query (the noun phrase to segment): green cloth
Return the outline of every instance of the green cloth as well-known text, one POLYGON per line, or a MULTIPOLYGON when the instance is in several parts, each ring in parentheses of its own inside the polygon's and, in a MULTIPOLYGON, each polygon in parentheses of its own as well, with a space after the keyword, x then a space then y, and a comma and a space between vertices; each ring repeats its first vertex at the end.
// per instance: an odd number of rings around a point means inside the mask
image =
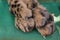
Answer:
MULTIPOLYGON (((46 39, 43 38, 39 32, 35 29, 32 31, 28 33, 25 33, 21 31, 21 30, 16 28, 15 26, 14 19, 14 15, 12 15, 9 11, 9 9, 8 4, 6 0, 0 0, 0 40, 60 40, 60 34, 59 34, 57 29, 56 28, 57 26, 56 25, 60 26, 59 24, 60 22, 54 23, 56 24, 55 27, 55 32, 51 35, 46 37, 46 39)), ((59 16, 59 14, 60 16, 59 11, 57 7, 57 4, 53 3, 41 3, 43 6, 47 8, 49 12, 52 12, 56 15, 54 16, 59 16)))

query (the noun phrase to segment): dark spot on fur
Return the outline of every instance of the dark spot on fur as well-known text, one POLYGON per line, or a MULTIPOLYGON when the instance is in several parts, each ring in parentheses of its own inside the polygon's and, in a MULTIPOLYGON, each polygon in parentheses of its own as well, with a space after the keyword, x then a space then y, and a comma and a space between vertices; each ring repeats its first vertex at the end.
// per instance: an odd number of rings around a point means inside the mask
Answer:
POLYGON ((33 0, 32 1, 32 8, 35 8, 37 5, 37 3, 33 0))
POLYGON ((46 17, 48 13, 47 10, 40 10, 40 14, 45 17, 45 15, 46 17))
POLYGON ((19 15, 17 14, 15 10, 14 14, 17 16, 19 15))
POLYGON ((33 16, 29 17, 28 18, 28 19, 33 18, 33 16))
POLYGON ((17 7, 21 6, 19 5, 21 4, 17 4, 17 7))
POLYGON ((21 17, 23 16, 19 15, 20 18, 23 18, 21 17))
POLYGON ((37 3, 33 3, 32 6, 32 8, 35 8, 37 5, 37 3))
POLYGON ((49 15, 49 19, 47 20, 52 21, 54 21, 54 19, 52 15, 50 13, 49 15))
POLYGON ((20 7, 23 8, 23 6, 20 7))
POLYGON ((13 2, 15 3, 19 2, 17 1, 17 0, 13 2))
POLYGON ((27 6, 28 8, 28 3, 27 6))
POLYGON ((16 6, 15 4, 10 6, 13 8, 17 7, 16 6))
POLYGON ((18 13, 19 12, 19 8, 17 8, 18 13))
POLYGON ((16 14, 16 10, 14 13, 16 14))
POLYGON ((53 27, 53 25, 50 26, 53 27))
POLYGON ((43 12, 41 12, 39 13, 43 16, 45 16, 43 12))

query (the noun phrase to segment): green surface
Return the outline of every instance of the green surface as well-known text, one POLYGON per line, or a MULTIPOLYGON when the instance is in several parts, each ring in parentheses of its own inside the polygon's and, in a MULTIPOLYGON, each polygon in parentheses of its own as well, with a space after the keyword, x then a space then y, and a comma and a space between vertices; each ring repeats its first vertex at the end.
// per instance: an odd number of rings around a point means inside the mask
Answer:
POLYGON ((60 2, 60 0, 38 0, 41 2, 60 2))
MULTIPOLYGON (((45 39, 38 33, 36 29, 35 28, 32 32, 28 33, 25 33, 18 29, 14 26, 14 16, 9 12, 8 5, 6 0, 0 0, 0 40, 60 40, 60 34, 59 34, 57 29, 56 28, 58 26, 60 26, 59 24, 60 22, 55 23, 56 25, 55 26, 55 32, 51 35, 45 38, 47 39, 45 39)), ((57 7, 57 4, 55 3, 42 3, 44 2, 40 3, 44 5, 42 6, 44 6, 49 10, 47 11, 52 12, 56 15, 54 16, 59 16, 59 14, 60 16, 59 11, 57 7)))

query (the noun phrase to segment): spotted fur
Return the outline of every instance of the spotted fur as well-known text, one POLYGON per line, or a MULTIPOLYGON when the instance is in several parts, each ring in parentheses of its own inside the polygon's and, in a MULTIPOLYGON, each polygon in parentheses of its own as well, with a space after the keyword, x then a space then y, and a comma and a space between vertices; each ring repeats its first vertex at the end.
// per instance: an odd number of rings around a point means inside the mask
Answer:
POLYGON ((30 32, 34 27, 39 31, 37 32, 41 33, 41 35, 45 36, 49 35, 54 32, 54 19, 52 15, 50 14, 49 13, 46 8, 39 4, 37 0, 8 0, 9 8, 10 12, 12 12, 15 16, 15 25, 18 29, 19 28, 24 32, 30 32))

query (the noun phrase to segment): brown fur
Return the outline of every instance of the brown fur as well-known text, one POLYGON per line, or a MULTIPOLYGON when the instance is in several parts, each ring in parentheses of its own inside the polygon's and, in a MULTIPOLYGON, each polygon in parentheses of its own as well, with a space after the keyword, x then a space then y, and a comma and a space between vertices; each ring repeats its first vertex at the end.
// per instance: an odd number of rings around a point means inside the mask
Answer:
POLYGON ((31 31, 34 27, 34 24, 35 26, 39 33, 40 33, 44 36, 49 35, 54 32, 54 19, 52 15, 48 13, 47 9, 41 5, 39 4, 37 0, 8 0, 8 3, 10 7, 9 8, 11 12, 15 15, 15 24, 17 27, 18 28, 19 27, 23 32, 27 32, 31 31))
POLYGON ((10 4, 10 11, 12 11, 14 13, 15 17, 15 25, 20 28, 23 32, 28 32, 32 30, 34 26, 34 21, 31 17, 30 19, 27 18, 32 16, 32 13, 30 9, 28 9, 26 5, 20 0, 12 0, 10 4), (15 1, 18 1, 16 4, 15 1), (30 29, 29 30, 29 28, 30 28, 30 29))

